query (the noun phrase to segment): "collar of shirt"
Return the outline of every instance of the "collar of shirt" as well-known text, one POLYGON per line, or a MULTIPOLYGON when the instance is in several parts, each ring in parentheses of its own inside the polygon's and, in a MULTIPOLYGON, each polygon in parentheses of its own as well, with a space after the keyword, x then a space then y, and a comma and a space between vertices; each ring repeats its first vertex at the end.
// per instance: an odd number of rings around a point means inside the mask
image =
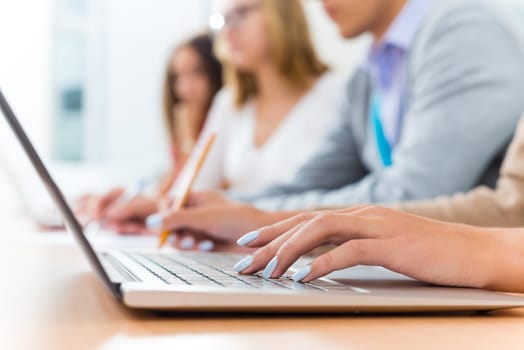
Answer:
POLYGON ((386 136, 391 145, 395 145, 400 137, 404 101, 405 79, 405 67, 408 55, 416 35, 433 0, 408 0, 403 8, 381 40, 373 44, 368 55, 367 68, 374 81, 375 88, 381 102, 381 119, 386 136))
POLYGON ((382 87, 386 87, 391 84, 394 68, 405 59, 407 53, 410 49, 419 28, 428 10, 432 0, 408 0, 404 7, 389 28, 385 35, 380 41, 373 44, 368 55, 368 66, 376 79, 376 83, 382 87))

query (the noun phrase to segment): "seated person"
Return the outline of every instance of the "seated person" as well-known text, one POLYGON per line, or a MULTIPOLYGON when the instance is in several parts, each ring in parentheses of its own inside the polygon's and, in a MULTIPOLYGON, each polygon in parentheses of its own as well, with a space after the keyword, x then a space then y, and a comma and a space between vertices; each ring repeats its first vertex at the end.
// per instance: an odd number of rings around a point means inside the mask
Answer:
MULTIPOLYGON (((178 46, 173 52, 169 58, 164 80, 163 95, 164 123, 169 141, 172 158, 172 166, 156 186, 155 195, 160 196, 166 193, 171 187, 197 141, 207 117, 214 97, 222 87, 222 66, 215 56, 213 50, 213 40, 209 34, 202 34, 192 38, 178 46)), ((84 213, 96 219, 101 219, 109 209, 124 192, 124 188, 118 187, 108 191, 102 195, 85 195, 79 201, 79 211, 84 213)))
POLYGON ((253 1, 249 0, 229 0, 225 19, 225 26, 219 34, 217 50, 224 66, 226 87, 216 98, 207 123, 205 133, 217 132, 217 139, 195 185, 196 189, 223 189, 246 195, 255 193, 271 185, 291 180, 297 171, 312 155, 326 136, 338 108, 341 95, 342 80, 329 71, 324 63, 320 61, 313 47, 302 6, 299 0, 280 1, 276 0, 253 1))
POLYGON ((505 13, 486 3, 469 0, 432 2, 424 1, 374 1, 358 2, 335 0, 324 0, 324 5, 344 36, 349 38, 364 32, 372 32, 375 38, 368 64, 356 72, 349 85, 346 112, 339 115, 338 125, 326 140, 326 146, 301 169, 291 184, 274 187, 251 199, 251 204, 231 203, 217 194, 197 194, 192 196, 189 210, 153 215, 148 221, 151 229, 176 229, 181 227, 195 229, 219 241, 233 242, 244 232, 294 215, 298 210, 348 206, 361 203, 393 203, 407 200, 428 198, 468 190, 478 184, 495 185, 500 161, 513 133, 524 104, 519 92, 524 91, 524 47, 519 33, 505 13), (474 40, 480 35, 484 40, 474 40))
POLYGON ((337 24, 343 36, 349 38, 367 31, 371 32, 375 39, 365 65, 355 73, 348 87, 345 111, 339 117, 338 123, 323 147, 299 172, 292 182, 270 188, 253 196, 240 196, 236 198, 269 210, 300 210, 322 207, 345 206, 363 203, 392 203, 400 201, 427 199, 469 190, 477 185, 495 186, 501 161, 524 107, 520 92, 524 90, 524 40, 510 14, 484 2, 467 0, 451 1, 389 1, 386 6, 380 1, 358 2, 354 1, 324 0, 325 8, 337 24), (480 35, 484 40, 474 40, 480 35))
MULTIPOLYGON (((225 25, 218 37, 217 51, 224 66, 226 87, 216 96, 200 141, 204 142, 208 133, 217 132, 217 138, 194 187, 200 189, 222 189, 245 195, 255 193, 271 185, 291 180, 297 171, 312 155, 326 136, 334 121, 342 93, 342 80, 334 74, 329 72, 327 66, 318 58, 311 41, 303 8, 299 0, 282 1, 268 0, 257 2, 242 0, 230 0, 225 20, 225 25)), ((146 210, 153 212, 158 209, 157 198, 141 198, 127 204, 136 207, 139 215, 146 210)), ((129 213, 129 207, 120 203, 111 210, 112 217, 129 213)), ((133 226, 126 226, 125 231, 133 231, 133 226)), ((116 225, 117 230, 125 229, 116 225)))
POLYGON ((173 169, 172 174, 164 184, 160 192, 165 193, 169 190, 183 167, 195 145, 208 118, 213 100, 223 85, 223 68, 213 52, 214 41, 207 33, 197 37, 176 49, 170 61, 164 84, 164 121, 172 148, 173 169))

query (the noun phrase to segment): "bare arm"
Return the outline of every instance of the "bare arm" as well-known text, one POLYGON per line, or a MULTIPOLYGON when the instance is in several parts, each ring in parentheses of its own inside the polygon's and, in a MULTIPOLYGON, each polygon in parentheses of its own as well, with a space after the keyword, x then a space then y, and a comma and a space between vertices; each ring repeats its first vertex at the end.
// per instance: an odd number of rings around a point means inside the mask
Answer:
POLYGON ((263 247, 254 253, 252 263, 240 272, 251 273, 264 269, 270 260, 277 256, 276 268, 268 274, 274 278, 280 276, 302 255, 323 244, 330 243, 338 245, 338 247, 314 259, 310 266, 298 271, 294 277, 298 280, 306 282, 322 276, 336 270, 361 264, 366 265, 379 265, 419 280, 439 285, 472 287, 514 292, 524 292, 524 229, 484 229, 465 225, 451 224, 415 216, 379 207, 361 207, 352 209, 301 215, 261 229, 255 239, 245 245, 249 247, 263 247))

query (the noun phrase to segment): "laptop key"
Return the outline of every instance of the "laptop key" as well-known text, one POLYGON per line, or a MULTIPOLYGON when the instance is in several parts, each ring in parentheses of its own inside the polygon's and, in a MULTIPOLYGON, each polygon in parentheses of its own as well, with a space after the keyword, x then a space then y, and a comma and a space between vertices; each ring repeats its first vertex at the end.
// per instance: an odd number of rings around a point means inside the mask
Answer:
MULTIPOLYGON (((183 283, 198 286, 204 286, 215 285, 232 288, 286 289, 299 291, 320 292, 328 291, 322 286, 316 286, 310 283, 303 284, 292 281, 289 276, 285 275, 278 279, 264 279, 260 274, 248 275, 241 275, 232 269, 230 261, 224 261, 227 256, 219 256, 215 257, 211 256, 199 257, 198 261, 188 259, 183 254, 174 256, 170 256, 158 254, 148 254, 135 257, 142 264, 155 266, 148 268, 154 273, 168 283, 175 283, 179 280, 183 283)), ((231 262, 238 258, 230 258, 231 262)))
POLYGON ((287 278, 283 278, 276 281, 279 281, 277 282, 293 290, 302 291, 321 292, 325 292, 325 290, 321 289, 309 284, 299 283, 287 278))
POLYGON ((171 284, 186 285, 190 284, 188 282, 178 276, 173 274, 159 266, 151 262, 145 258, 140 255, 134 254, 128 254, 129 257, 142 266, 166 283, 171 284))

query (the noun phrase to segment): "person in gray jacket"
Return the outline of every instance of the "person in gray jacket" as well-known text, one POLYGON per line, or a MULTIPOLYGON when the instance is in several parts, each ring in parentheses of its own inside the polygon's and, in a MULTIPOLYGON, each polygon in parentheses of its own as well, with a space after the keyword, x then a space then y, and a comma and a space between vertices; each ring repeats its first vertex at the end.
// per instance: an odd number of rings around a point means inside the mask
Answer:
POLYGON ((524 42, 515 20, 490 2, 475 0, 323 0, 324 7, 345 38, 352 38, 366 32, 373 33, 374 41, 366 62, 357 70, 347 86, 347 99, 340 113, 338 122, 320 150, 300 171, 292 182, 271 188, 254 197, 244 199, 253 205, 230 204, 216 195, 197 194, 197 205, 187 210, 153 215, 146 220, 150 229, 176 229, 182 227, 205 232, 208 237, 230 241, 253 228, 274 222, 295 214, 297 210, 332 207, 344 207, 362 203, 391 203, 409 200, 424 199, 466 191, 478 185, 494 186, 502 158, 524 108, 524 42))
MULTIPOLYGON (((452 0, 436 1, 412 0, 393 2, 405 4, 385 34, 375 41, 367 63, 356 72, 347 87, 347 99, 338 124, 315 157, 306 164, 291 183, 271 188, 256 196, 248 199, 258 207, 272 210, 346 206, 361 203, 387 203, 418 199, 426 199, 468 190, 477 185, 493 186, 497 178, 501 159, 514 132, 520 115, 524 110, 524 42, 508 16, 484 1, 452 0), (381 136, 376 127, 376 119, 381 120, 385 137, 381 136), (374 106, 377 95, 380 100, 378 108, 374 106)), ((344 6, 350 11, 353 2, 326 0, 324 5, 337 23, 342 13, 344 6)), ((339 27, 346 38, 361 32, 346 31, 341 18, 339 27)))

